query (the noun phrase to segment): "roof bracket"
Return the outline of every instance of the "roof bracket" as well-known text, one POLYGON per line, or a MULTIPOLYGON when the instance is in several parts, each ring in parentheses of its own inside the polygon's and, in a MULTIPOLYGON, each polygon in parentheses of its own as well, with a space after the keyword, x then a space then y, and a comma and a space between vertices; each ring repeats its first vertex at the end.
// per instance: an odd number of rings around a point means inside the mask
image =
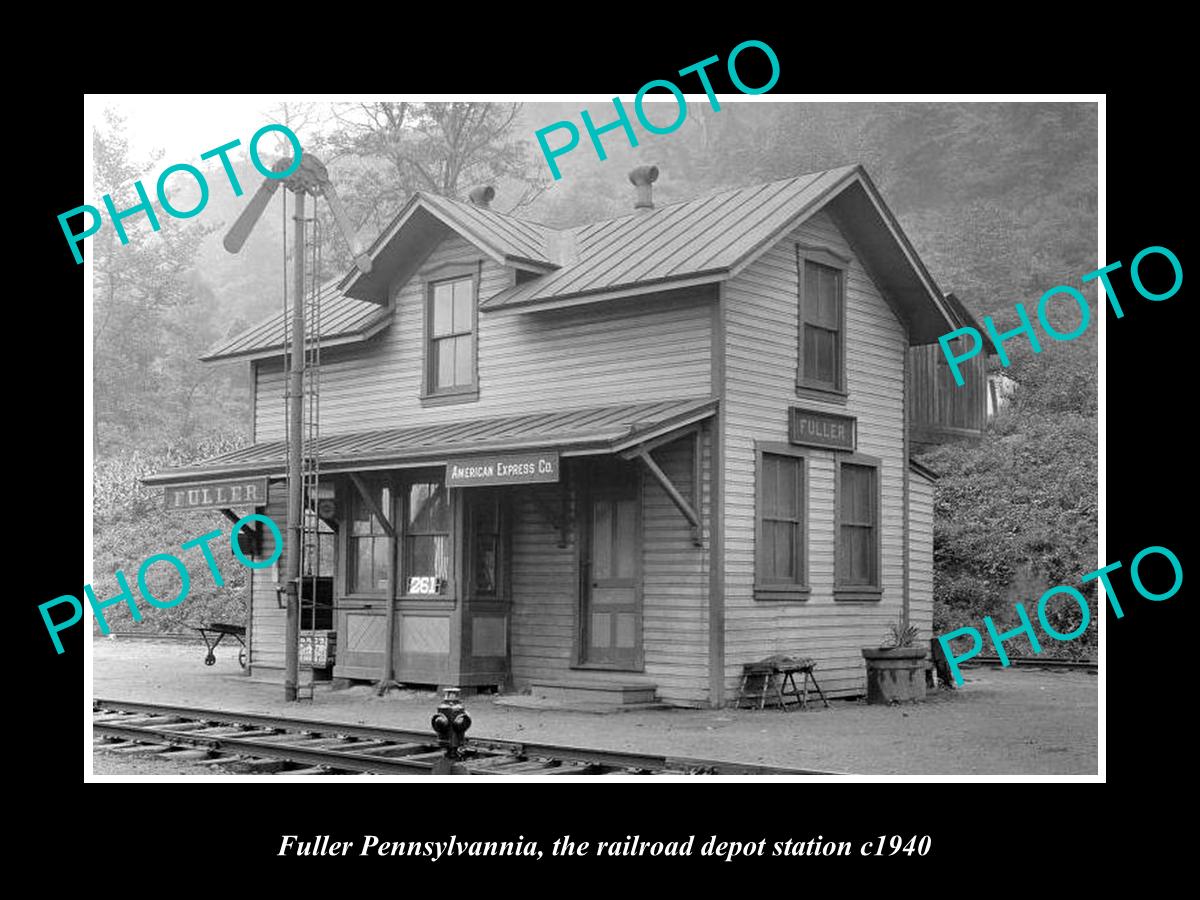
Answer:
POLYGON ((568 524, 568 497, 565 483, 559 482, 558 501, 559 509, 555 510, 552 504, 548 502, 538 493, 531 494, 535 503, 558 532, 557 548, 563 549, 568 546, 567 528, 568 524))
MULTIPOLYGON (((643 463, 691 525, 693 545, 702 546, 703 542, 701 521, 692 502, 688 501, 654 460, 649 450, 639 449, 636 455, 643 463)), ((699 486, 699 478, 693 478, 693 494, 695 498, 698 494, 699 486)), ((699 445, 697 436, 697 442, 694 446, 698 451, 699 445)), ((694 456, 697 460, 699 456, 697 451, 694 456)))
POLYGON ((357 489, 364 503, 373 515, 378 519, 386 534, 389 538, 396 539, 396 532, 389 517, 382 511, 368 487, 359 474, 351 472, 349 477, 357 489))

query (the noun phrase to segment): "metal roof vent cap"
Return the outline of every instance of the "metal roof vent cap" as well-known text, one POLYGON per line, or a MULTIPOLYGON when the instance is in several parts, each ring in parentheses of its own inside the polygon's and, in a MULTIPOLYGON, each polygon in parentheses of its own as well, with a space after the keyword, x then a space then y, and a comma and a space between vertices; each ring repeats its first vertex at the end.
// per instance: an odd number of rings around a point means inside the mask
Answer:
POLYGON ((637 198, 634 206, 635 210, 652 210, 654 206, 651 186, 657 179, 659 175, 659 170, 657 166, 639 166, 629 173, 629 181, 637 187, 637 198))
POLYGON ((472 189, 468 195, 470 201, 475 205, 481 208, 485 209, 489 208, 489 204, 495 196, 495 188, 490 185, 481 185, 472 189))

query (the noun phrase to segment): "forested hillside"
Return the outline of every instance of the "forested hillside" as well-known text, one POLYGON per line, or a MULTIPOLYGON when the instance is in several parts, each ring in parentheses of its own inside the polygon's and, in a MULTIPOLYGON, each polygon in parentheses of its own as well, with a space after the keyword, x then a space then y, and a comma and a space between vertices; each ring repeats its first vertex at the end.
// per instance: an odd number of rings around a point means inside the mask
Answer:
MULTIPOLYGON (((654 199, 661 205, 718 190, 858 162, 865 166, 942 289, 955 292, 977 315, 995 314, 999 325, 1012 325, 1013 302, 1035 303, 1044 290, 1096 269, 1096 109, 1085 104, 829 104, 723 103, 719 112, 691 103, 685 124, 670 136, 641 134, 638 148, 630 148, 619 131, 604 136, 609 159, 599 161, 586 142, 558 160, 563 178, 552 180, 533 139, 534 130, 566 118, 578 123, 580 104, 388 104, 291 107, 289 120, 308 149, 323 156, 363 239, 369 242, 416 189, 462 196, 477 182, 497 185, 495 208, 561 227, 628 212, 634 196, 626 174, 635 164, 660 166, 654 199)), ((184 221, 163 216, 162 232, 133 234, 127 247, 115 243, 108 228, 89 244, 96 255, 95 324, 96 578, 106 578, 123 558, 133 568, 180 528, 135 486, 135 473, 249 440, 249 387, 246 363, 203 365, 195 359, 208 345, 279 308, 284 280, 283 227, 277 199, 239 256, 224 253, 219 238, 249 197, 234 198, 218 165, 210 166, 210 203, 201 216, 184 221)), ((943 475, 937 489, 937 627, 972 624, 989 611, 1002 621, 1015 598, 1035 602, 1042 585, 1074 582, 1096 562, 1096 332, 1094 326, 1074 343, 1049 345, 1040 356, 1018 348, 1008 373, 1019 382, 1015 402, 984 440, 941 447, 923 460, 943 475)), ((127 191, 134 177, 154 178, 165 162, 130 158, 119 119, 108 118, 96 134, 96 194, 127 191)), ((324 223, 327 278, 349 259, 332 222, 324 223)), ((262 180, 245 158, 233 156, 247 196, 262 180)), ((201 599, 188 602, 192 619, 236 614, 230 606, 210 614, 201 599)), ((597 124, 612 120, 611 104, 588 104, 597 124)), ((165 627, 178 617, 155 613, 139 628, 165 627)), ((1048 649, 1076 653, 1091 649, 1083 639, 1048 649)))

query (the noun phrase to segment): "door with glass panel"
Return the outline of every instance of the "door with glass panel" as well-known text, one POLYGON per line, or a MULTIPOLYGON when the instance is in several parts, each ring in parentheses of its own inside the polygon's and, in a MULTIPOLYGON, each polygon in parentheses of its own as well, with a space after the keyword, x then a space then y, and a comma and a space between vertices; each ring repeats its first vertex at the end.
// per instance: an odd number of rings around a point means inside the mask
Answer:
POLYGON ((641 506, 637 481, 622 473, 613 473, 614 477, 595 477, 585 502, 583 554, 582 662, 616 668, 640 669, 642 665, 641 506))

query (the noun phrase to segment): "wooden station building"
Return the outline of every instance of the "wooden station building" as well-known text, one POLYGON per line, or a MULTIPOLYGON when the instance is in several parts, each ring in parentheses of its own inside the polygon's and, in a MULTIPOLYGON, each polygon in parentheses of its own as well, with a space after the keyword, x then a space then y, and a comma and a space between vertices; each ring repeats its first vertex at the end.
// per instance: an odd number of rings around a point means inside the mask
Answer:
MULTIPOLYGON (((374 267, 329 284, 321 299, 320 442, 321 496, 308 501, 323 523, 315 639, 333 637, 331 678, 649 696, 683 707, 731 703, 744 664, 777 653, 811 656, 828 695, 856 695, 866 690, 861 646, 875 646, 904 610, 927 642, 932 626, 932 473, 910 461, 908 352, 959 325, 956 316, 861 166, 846 166, 655 208, 643 169, 637 205, 628 215, 560 231, 467 201, 416 193, 369 250, 374 267), (393 672, 383 672, 390 640, 393 672)), ((253 445, 149 478, 181 506, 214 505, 218 489, 239 516, 258 506, 282 526, 286 517, 283 316, 278 315, 212 348, 206 360, 249 360, 254 382, 253 445)), ((285 613, 277 595, 278 569, 254 572, 248 643, 251 675, 283 678, 285 613)))

